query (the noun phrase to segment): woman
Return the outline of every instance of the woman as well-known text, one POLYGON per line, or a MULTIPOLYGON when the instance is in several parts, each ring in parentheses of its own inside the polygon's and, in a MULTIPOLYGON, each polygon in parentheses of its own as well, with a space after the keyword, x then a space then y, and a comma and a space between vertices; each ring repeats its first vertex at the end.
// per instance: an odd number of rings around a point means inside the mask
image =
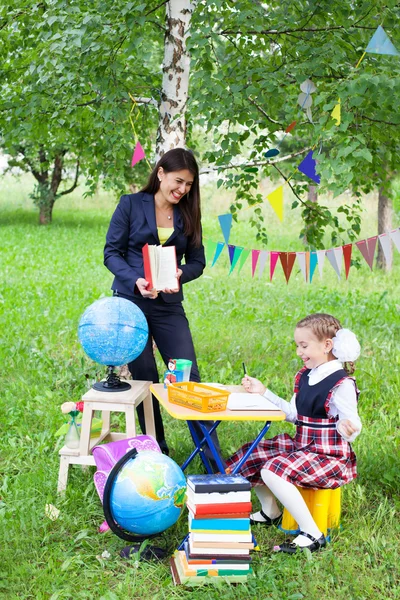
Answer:
MULTIPOLYGON (((192 337, 182 304, 183 296, 182 285, 201 276, 205 266, 204 248, 202 242, 200 197, 198 166, 192 152, 181 148, 177 148, 164 153, 151 174, 147 186, 139 193, 122 196, 110 222, 104 253, 104 264, 115 276, 112 286, 114 294, 128 299, 136 304, 145 314, 149 328, 149 338, 145 349, 139 357, 128 365, 133 379, 159 381, 152 345, 152 337, 166 365, 171 358, 184 358, 192 361, 191 380, 200 381, 192 337), (175 246, 178 265, 176 287, 172 289, 165 289, 158 293, 156 289, 149 289, 149 284, 144 277, 142 249, 146 243, 153 245, 175 246)), ((163 452, 168 454, 168 447, 165 439, 163 423, 158 402, 153 397, 153 402, 157 440, 163 452)), ((141 403, 137 409, 141 429, 145 433, 143 407, 141 403)), ((219 450, 215 432, 212 439, 219 450)), ((197 424, 196 430, 201 437, 201 430, 197 424)), ((209 429, 213 423, 208 421, 209 429)))

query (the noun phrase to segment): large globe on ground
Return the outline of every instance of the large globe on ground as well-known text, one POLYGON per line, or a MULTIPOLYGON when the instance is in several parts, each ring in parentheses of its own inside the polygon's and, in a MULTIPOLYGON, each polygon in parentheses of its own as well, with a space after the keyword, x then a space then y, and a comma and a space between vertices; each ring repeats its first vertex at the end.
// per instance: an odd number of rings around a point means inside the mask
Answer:
POLYGON ((120 527, 133 534, 142 535, 152 535, 162 532, 174 524, 178 519, 183 509, 186 490, 186 482, 184 474, 180 468, 172 459, 165 455, 154 451, 142 451, 123 465, 116 478, 110 493, 110 508, 113 519, 120 527))
POLYGON ((121 366, 137 358, 144 349, 148 338, 148 327, 146 319, 143 313, 135 304, 123 298, 115 297, 108 297, 96 301, 87 308, 80 319, 78 331, 79 339, 86 354, 93 360, 98 363, 109 366, 121 366))

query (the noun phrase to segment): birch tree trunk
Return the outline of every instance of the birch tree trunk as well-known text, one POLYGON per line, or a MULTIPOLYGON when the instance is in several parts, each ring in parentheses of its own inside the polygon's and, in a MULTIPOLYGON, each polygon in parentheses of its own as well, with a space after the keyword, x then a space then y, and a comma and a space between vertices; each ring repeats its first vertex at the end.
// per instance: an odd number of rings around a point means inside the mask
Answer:
POLYGON ((156 142, 156 161, 167 151, 173 148, 185 146, 186 137, 186 112, 188 96, 190 65, 190 56, 187 51, 186 42, 192 14, 197 0, 171 0, 166 4, 167 22, 164 50, 162 90, 159 108, 159 124, 156 142))

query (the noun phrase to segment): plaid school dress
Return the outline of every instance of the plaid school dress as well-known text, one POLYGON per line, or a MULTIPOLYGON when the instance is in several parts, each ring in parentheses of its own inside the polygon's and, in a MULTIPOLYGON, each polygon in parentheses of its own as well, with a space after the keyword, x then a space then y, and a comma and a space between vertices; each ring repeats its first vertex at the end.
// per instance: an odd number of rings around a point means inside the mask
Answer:
MULTIPOLYGON (((280 434, 271 439, 263 439, 242 467, 240 474, 247 478, 254 486, 264 484, 260 474, 261 469, 268 469, 296 486, 314 489, 328 488, 335 489, 349 482, 357 476, 356 467, 356 457, 350 445, 336 430, 337 417, 329 417, 329 405, 333 392, 348 376, 344 370, 339 370, 329 375, 317 384, 310 386, 308 380, 309 369, 303 368, 297 374, 295 380, 296 407, 297 411, 296 433, 293 439, 286 433, 280 434)), ((244 444, 226 463, 231 470, 240 460, 251 444, 244 444)), ((356 387, 357 398, 359 393, 356 387)))

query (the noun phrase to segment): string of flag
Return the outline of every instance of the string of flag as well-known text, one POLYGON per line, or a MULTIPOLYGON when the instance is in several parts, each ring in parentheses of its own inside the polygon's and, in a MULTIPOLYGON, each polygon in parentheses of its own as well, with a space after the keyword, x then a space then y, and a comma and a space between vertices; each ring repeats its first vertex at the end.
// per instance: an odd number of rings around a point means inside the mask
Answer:
POLYGON ((343 265, 346 281, 349 276, 353 248, 356 246, 372 272, 378 239, 388 267, 391 268, 393 259, 392 242, 400 253, 400 228, 358 241, 329 249, 310 251, 284 251, 249 249, 228 243, 231 225, 228 219, 223 219, 221 225, 225 242, 215 242, 211 240, 205 240, 206 262, 212 267, 216 264, 225 246, 228 248, 230 267, 229 276, 237 266, 237 274, 241 271, 250 255, 251 257, 251 272, 253 279, 258 267, 258 276, 261 278, 269 262, 269 280, 272 281, 279 260, 288 284, 296 259, 305 281, 311 283, 317 266, 322 277, 324 261, 326 257, 341 281, 343 265))

